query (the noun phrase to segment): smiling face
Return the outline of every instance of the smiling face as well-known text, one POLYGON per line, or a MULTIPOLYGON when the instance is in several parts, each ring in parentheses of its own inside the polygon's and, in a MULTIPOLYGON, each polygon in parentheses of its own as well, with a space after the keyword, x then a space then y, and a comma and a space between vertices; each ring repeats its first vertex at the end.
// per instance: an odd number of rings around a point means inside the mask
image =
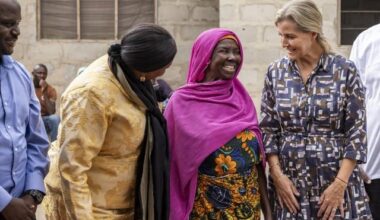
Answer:
POLYGON ((298 60, 306 56, 307 56, 313 52, 313 45, 317 43, 316 40, 317 34, 313 32, 305 32, 298 30, 296 23, 290 20, 284 20, 277 23, 277 29, 279 34, 281 38, 281 46, 287 50, 287 54, 290 60, 298 60))
POLYGON ((231 39, 224 39, 219 42, 215 48, 212 55, 211 62, 209 66, 206 70, 206 75, 203 81, 207 82, 219 80, 225 80, 232 79, 236 73, 237 70, 241 62, 241 56, 239 47, 235 41, 231 39))
POLYGON ((0 1, 0 55, 8 55, 12 54, 17 40, 20 33, 19 27, 18 27, 21 17, 20 7, 16 1, 0 1))

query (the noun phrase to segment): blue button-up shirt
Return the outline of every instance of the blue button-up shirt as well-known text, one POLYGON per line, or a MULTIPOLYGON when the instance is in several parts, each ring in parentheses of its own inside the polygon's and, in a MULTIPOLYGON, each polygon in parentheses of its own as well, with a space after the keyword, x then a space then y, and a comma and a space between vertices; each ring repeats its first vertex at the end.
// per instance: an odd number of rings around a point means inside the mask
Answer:
POLYGON ((33 84, 30 76, 24 67, 9 56, 2 55, 3 62, 0 65, 0 212, 6 207, 13 197, 20 197, 25 190, 35 189, 44 192, 44 184, 43 180, 46 174, 49 163, 47 156, 47 152, 49 144, 43 123, 40 114, 40 105, 35 93, 33 84))

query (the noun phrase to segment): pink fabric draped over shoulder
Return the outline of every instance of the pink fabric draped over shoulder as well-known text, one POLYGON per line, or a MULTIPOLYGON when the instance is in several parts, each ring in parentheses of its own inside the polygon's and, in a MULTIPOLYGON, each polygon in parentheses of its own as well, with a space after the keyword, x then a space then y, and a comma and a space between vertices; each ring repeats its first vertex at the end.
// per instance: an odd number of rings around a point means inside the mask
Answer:
POLYGON ((240 64, 234 77, 230 80, 220 80, 202 83, 205 76, 205 71, 211 60, 214 48, 223 37, 227 35, 231 35, 235 37, 240 50, 241 56, 243 62, 243 52, 241 44, 237 36, 230 30, 219 28, 215 28, 206 31, 200 34, 193 45, 187 79, 187 84, 175 91, 169 102, 164 114, 167 120, 170 151, 170 219, 175 220, 181 220, 188 219, 193 206, 196 190, 198 170, 199 167, 206 157, 233 138, 238 132, 249 129, 254 131, 259 141, 262 155, 264 155, 261 139, 261 133, 258 126, 258 121, 255 107, 249 95, 243 86, 237 78, 242 63, 240 64))

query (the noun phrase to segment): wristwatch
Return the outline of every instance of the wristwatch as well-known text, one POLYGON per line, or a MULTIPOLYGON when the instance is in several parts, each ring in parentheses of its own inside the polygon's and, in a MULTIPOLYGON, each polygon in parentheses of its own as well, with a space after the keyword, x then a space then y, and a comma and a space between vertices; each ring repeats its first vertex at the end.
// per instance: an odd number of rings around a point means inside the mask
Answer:
POLYGON ((36 204, 40 204, 42 201, 44 197, 44 193, 43 193, 38 190, 28 190, 23 194, 28 195, 30 195, 33 199, 36 204))

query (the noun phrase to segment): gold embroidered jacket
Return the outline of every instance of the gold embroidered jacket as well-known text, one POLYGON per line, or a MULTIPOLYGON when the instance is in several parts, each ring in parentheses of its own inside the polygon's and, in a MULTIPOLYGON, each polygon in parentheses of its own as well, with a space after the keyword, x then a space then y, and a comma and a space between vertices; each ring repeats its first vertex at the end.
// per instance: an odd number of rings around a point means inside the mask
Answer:
POLYGON ((137 159, 140 152, 140 145, 143 139, 146 121, 144 110, 138 108, 130 99, 109 69, 107 63, 108 56, 103 56, 90 65, 87 69, 72 82, 62 96, 61 101, 61 123, 58 138, 51 151, 52 159, 51 169, 46 181, 48 188, 56 189, 62 195, 67 214, 69 219, 126 219, 133 218, 135 179, 135 174, 137 159))

